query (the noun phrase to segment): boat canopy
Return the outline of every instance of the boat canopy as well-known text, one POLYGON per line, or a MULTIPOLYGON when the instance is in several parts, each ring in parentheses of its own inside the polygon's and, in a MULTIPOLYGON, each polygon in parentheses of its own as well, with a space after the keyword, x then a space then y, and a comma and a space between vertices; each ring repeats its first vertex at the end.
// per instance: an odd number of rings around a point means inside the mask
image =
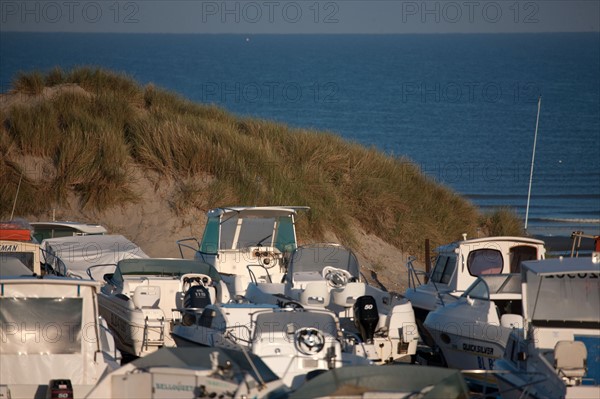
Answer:
MULTIPOLYGON (((84 279, 90 278, 85 271, 92 266, 115 264, 123 259, 149 258, 140 247, 121 235, 86 235, 82 236, 70 236, 43 240, 41 244, 43 256, 43 262, 56 270, 60 270, 61 266, 65 266, 69 274, 84 279)), ((105 273, 113 270, 114 266, 101 269, 105 273)), ((98 275, 103 274, 97 271, 98 275)))
POLYGON ((294 226, 294 216, 297 210, 309 208, 305 207, 230 207, 212 209, 207 213, 208 219, 200 246, 200 252, 208 254, 215 254, 223 250, 237 250, 248 247, 259 246, 275 247, 282 252, 290 252, 295 249, 297 244, 294 226))
POLYGON ((522 266, 522 273, 525 317, 537 325, 545 325, 555 327, 589 326, 600 329, 600 314, 598 306, 600 302, 600 263, 594 263, 592 257, 582 257, 580 258, 561 258, 524 262, 522 266))
POLYGON ((122 276, 129 275, 175 276, 181 276, 188 273, 205 274, 215 281, 220 281, 221 277, 217 270, 213 266, 203 262, 195 260, 179 259, 169 259, 148 258, 144 259, 126 259, 119 261, 112 280, 118 281, 123 279, 122 276))
POLYGON ((360 273, 359 268, 359 264, 357 259, 353 252, 341 245, 327 243, 329 244, 320 244, 308 245, 297 248, 292 254, 290 260, 289 273, 292 275, 299 272, 321 272, 326 266, 330 266, 336 268, 348 271, 353 277, 358 278, 360 273))
POLYGON ((86 235, 102 235, 107 233, 106 228, 100 225, 79 222, 65 221, 49 221, 43 222, 29 222, 34 231, 33 234, 36 239, 40 242, 45 239, 62 237, 86 235))

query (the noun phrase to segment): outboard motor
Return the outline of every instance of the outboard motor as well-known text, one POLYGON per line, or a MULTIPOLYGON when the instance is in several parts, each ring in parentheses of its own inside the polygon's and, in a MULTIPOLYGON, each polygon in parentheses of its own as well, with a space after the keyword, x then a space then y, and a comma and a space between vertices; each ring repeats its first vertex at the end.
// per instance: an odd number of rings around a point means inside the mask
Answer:
POLYGON ((379 315, 375 299, 369 295, 358 297, 353 307, 354 317, 354 323, 360 334, 365 342, 370 343, 373 341, 374 334, 379 320, 379 315))
POLYGON ((49 381, 48 388, 46 394, 46 399, 56 399, 60 398, 69 399, 73 399, 74 397, 72 385, 70 379, 53 379, 49 381))
POLYGON ((194 285, 187 290, 184 297, 184 308, 204 308, 211 303, 210 295, 208 290, 205 286, 199 285, 194 285))

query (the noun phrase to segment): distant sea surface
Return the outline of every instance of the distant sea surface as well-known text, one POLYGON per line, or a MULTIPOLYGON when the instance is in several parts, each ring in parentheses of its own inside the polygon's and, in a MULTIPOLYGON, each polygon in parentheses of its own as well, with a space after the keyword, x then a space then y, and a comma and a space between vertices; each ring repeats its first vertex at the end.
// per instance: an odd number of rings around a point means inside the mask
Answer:
POLYGON ((600 234, 600 34, 412 35, 259 35, 255 36, 219 35, 18 33, 0 33, 0 38, 0 91, 6 92, 18 71, 49 70, 58 65, 65 70, 76 66, 91 65, 124 72, 144 84, 151 82, 194 101, 217 104, 235 113, 276 120, 295 126, 330 131, 367 146, 373 146, 393 156, 404 156, 419 164, 423 171, 439 182, 448 185, 486 211, 508 205, 525 217, 538 97, 542 96, 528 225, 530 234, 567 236, 576 229, 589 234, 600 234))

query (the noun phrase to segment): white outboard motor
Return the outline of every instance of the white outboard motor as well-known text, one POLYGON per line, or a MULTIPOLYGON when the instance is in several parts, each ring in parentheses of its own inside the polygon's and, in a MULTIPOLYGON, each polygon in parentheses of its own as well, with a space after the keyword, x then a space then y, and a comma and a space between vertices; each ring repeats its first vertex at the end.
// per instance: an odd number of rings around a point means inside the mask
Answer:
POLYGON ((366 295, 358 298, 353 306, 354 316, 354 323, 362 338, 367 343, 372 343, 373 341, 375 331, 379 321, 379 315, 376 302, 373 296, 366 295))

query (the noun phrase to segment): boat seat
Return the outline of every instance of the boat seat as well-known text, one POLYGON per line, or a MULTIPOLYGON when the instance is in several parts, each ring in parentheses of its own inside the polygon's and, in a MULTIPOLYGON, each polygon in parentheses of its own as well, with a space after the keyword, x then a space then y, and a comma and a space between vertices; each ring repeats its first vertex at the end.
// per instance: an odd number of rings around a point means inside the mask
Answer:
POLYGON ((334 303, 339 306, 344 307, 353 307, 354 303, 355 303, 357 298, 365 295, 366 291, 366 286, 364 283, 356 282, 348 282, 344 289, 338 290, 332 290, 332 298, 334 303))
POLYGON ((587 350, 584 343, 580 341, 558 341, 554 349, 554 364, 558 374, 569 382, 574 383, 578 380, 580 381, 586 372, 587 350))
POLYGON ((302 305, 310 306, 325 307, 329 305, 330 299, 330 293, 326 284, 323 280, 322 282, 314 282, 307 284, 304 290, 300 294, 299 300, 302 305))
POLYGON ((505 314, 501 316, 500 320, 500 324, 502 327, 519 329, 523 328, 523 318, 521 315, 513 314, 505 314))
POLYGON ((160 300, 161 291, 159 286, 140 285, 135 288, 132 300, 135 307, 139 309, 157 306, 160 300))

